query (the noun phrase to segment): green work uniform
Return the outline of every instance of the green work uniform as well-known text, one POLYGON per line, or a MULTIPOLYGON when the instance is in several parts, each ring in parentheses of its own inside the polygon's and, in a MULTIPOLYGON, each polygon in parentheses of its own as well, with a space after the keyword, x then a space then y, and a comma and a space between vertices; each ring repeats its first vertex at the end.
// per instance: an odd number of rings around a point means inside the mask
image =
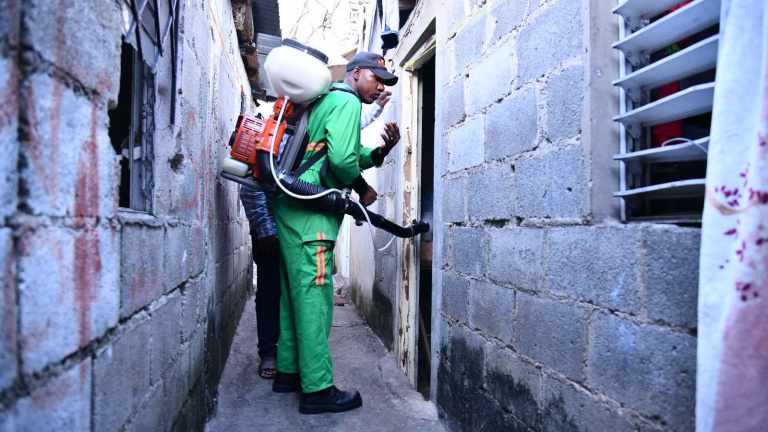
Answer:
MULTIPOLYGON (((280 334, 278 344, 278 371, 285 373, 300 373, 303 392, 314 392, 333 386, 332 362, 328 342, 332 321, 333 305, 332 273, 333 269, 333 248, 344 214, 317 211, 306 202, 282 194, 273 201, 273 211, 281 242, 282 258, 281 267, 280 334)), ((348 186, 360 175, 361 171, 374 165, 370 157, 372 149, 360 146, 361 102, 354 94, 344 91, 332 91, 315 103, 309 118, 308 127, 309 143, 302 162, 306 162, 315 152, 327 146, 329 152, 299 178, 316 185, 321 185, 321 168, 325 159, 329 161, 324 186, 341 189, 348 186)))

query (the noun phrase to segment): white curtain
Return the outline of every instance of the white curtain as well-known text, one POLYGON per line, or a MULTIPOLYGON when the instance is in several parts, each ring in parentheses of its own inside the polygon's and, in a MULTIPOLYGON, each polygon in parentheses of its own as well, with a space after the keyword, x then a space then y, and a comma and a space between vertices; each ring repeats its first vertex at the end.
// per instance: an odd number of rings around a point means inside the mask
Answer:
POLYGON ((723 0, 720 47, 708 164, 706 198, 703 220, 699 294, 696 421, 698 432, 723 431, 768 432, 768 0, 723 0))

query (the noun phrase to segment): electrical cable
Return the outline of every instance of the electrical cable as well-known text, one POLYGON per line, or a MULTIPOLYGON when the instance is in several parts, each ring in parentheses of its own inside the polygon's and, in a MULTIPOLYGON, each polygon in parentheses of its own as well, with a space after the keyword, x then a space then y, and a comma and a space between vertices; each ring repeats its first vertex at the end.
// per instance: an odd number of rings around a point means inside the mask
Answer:
POLYGON ((219 37, 221 43, 224 50, 225 55, 228 61, 230 68, 232 71, 242 94, 246 94, 243 86, 235 69, 232 61, 229 55, 228 48, 224 42, 222 34, 212 6, 210 0, 206 0, 210 11, 213 22, 219 37))

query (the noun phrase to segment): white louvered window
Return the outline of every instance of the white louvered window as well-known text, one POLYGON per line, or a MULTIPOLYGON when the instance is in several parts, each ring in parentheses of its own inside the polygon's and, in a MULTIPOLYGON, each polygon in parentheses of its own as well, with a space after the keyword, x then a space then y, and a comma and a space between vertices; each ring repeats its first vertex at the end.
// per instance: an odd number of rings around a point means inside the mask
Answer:
POLYGON ((621 190, 613 195, 622 199, 622 216, 625 220, 700 223, 703 208, 707 157, 719 39, 720 0, 624 0, 612 11, 621 17, 620 39, 612 46, 621 52, 620 77, 613 84, 621 88, 621 112, 613 118, 621 124, 621 153, 613 157, 621 163, 621 190))

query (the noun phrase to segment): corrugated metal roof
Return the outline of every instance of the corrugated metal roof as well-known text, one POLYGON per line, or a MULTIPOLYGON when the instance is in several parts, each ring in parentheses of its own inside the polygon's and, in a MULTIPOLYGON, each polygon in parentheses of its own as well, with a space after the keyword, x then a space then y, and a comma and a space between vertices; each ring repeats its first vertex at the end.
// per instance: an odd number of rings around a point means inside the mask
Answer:
POLYGON ((253 13, 255 32, 279 37, 281 36, 279 7, 277 0, 254 0, 252 7, 253 13))
POLYGON ((282 39, 281 37, 267 34, 258 33, 256 36, 257 56, 259 66, 260 88, 265 90, 267 97, 276 98, 278 97, 270 85, 268 81, 264 67, 266 57, 272 49, 281 45, 282 39))

